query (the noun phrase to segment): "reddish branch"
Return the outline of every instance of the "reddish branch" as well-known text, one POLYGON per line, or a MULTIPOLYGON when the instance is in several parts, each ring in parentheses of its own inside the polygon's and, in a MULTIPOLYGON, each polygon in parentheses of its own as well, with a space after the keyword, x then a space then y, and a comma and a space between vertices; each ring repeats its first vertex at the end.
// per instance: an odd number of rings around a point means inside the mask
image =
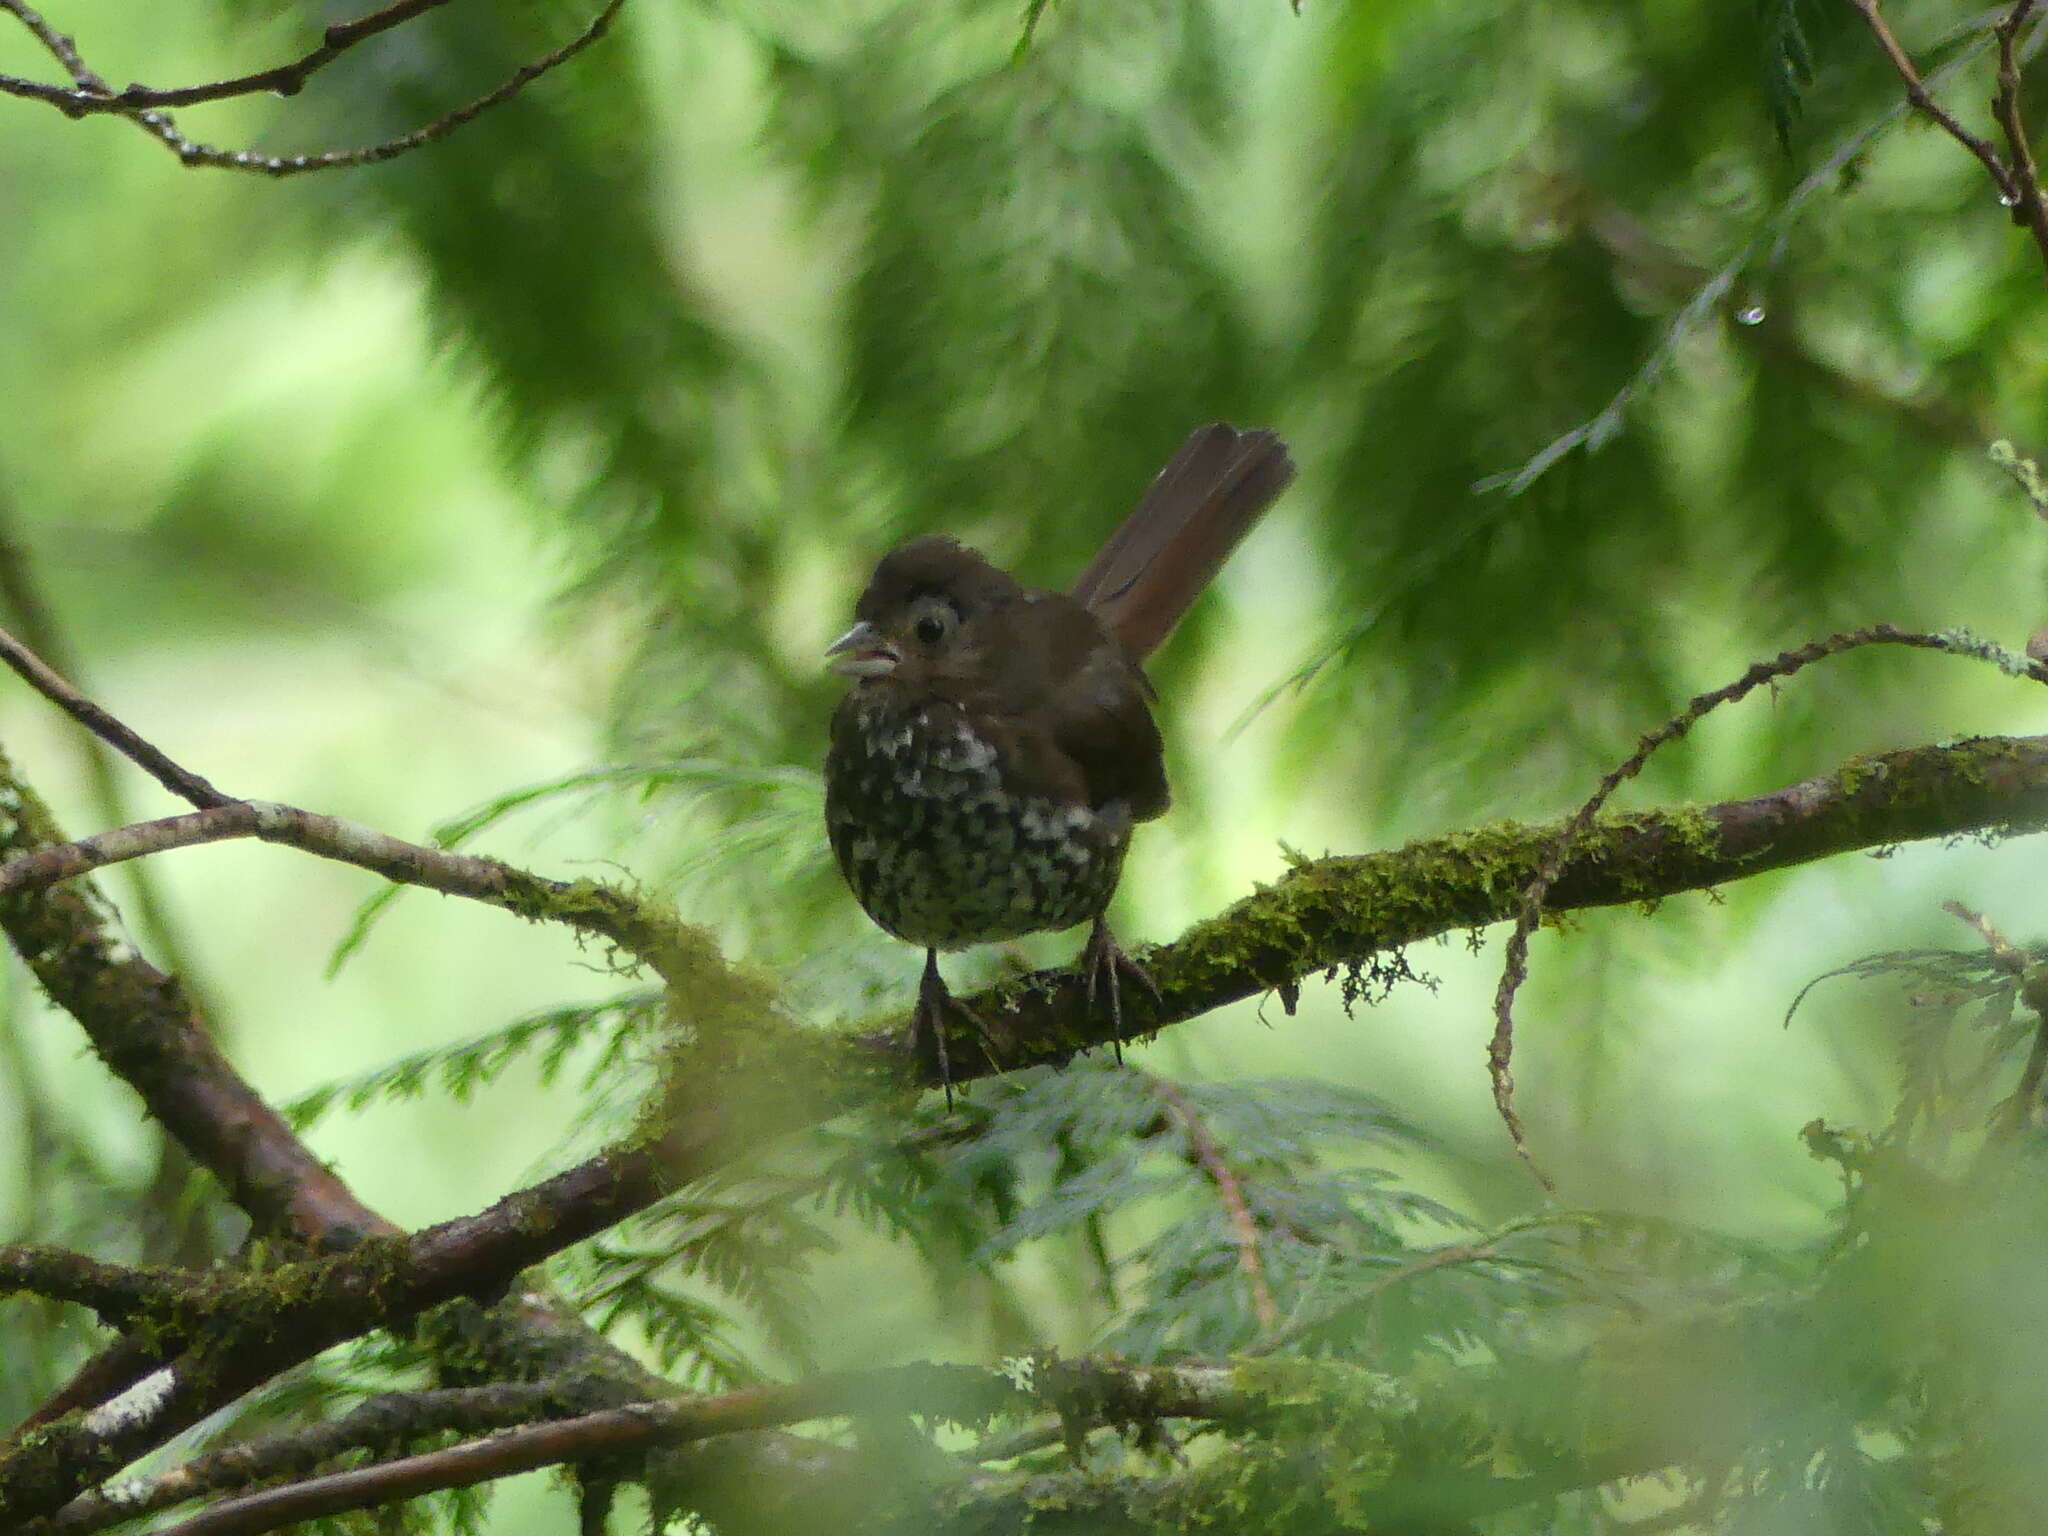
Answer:
MULTIPOLYGON (((287 1525, 385 1505, 437 1491, 472 1485, 534 1469, 828 1417, 927 1413, 975 1419, 1030 1401, 998 1371, 968 1366, 915 1366, 818 1378, 798 1384, 753 1387, 710 1398, 652 1401, 516 1428, 457 1446, 320 1477, 230 1500, 163 1531, 163 1536, 255 1536, 287 1525)), ((76 1529, 52 1522, 52 1533, 76 1529)))
POLYGON ((83 1536, 225 1489, 239 1489, 283 1477, 304 1475, 350 1452, 391 1449, 439 1432, 478 1434, 579 1412, 579 1383, 542 1381, 393 1394, 370 1399, 349 1413, 299 1429, 237 1442, 111 1492, 94 1492, 73 1501, 39 1528, 35 1536, 83 1536))
POLYGON ((2008 159, 1987 139, 1968 130, 1931 95, 1912 58, 1888 27, 1878 0, 1850 0, 1860 12, 1903 83, 1908 102, 1980 162, 1997 187, 2001 204, 2010 210, 2014 223, 2030 232, 2044 260, 2048 262, 2048 208, 2023 122, 2017 38, 2036 8, 2036 0, 2018 0, 1993 27, 1999 60, 1997 91, 1992 100, 1992 113, 2006 140, 2008 159))
POLYGON ((1272 1330, 1278 1322, 1278 1311, 1267 1278, 1260 1247, 1258 1226, 1252 1214, 1241 1183, 1195 1106, 1177 1086, 1164 1078, 1144 1073, 1151 1090, 1169 1107, 1182 1126, 1188 1142, 1189 1155, 1210 1182, 1230 1222, 1239 1257, 1239 1265, 1251 1287, 1255 1309, 1262 1333, 1272 1330))

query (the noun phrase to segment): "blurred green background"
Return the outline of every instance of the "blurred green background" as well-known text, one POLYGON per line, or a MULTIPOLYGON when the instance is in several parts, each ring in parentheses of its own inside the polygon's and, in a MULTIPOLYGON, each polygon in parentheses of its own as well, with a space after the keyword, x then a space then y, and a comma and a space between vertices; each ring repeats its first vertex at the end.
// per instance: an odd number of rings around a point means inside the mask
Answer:
MULTIPOLYGON (((835 690, 817 665, 877 554, 910 532, 948 530, 1047 585, 1072 575, 1191 426, 1219 416, 1285 433, 1303 476, 1157 663, 1178 805, 1139 839, 1116 911, 1128 939, 1164 939, 1310 852, 1370 850, 1494 818, 1562 815, 1652 724, 1754 660, 1842 626, 1967 627, 2015 646, 2048 617, 2048 533, 1984 458, 1994 436, 2037 452, 2048 424, 2041 264, 1968 157, 1938 134, 1895 125, 1846 155, 1898 97, 1868 40, 1809 7, 1663 3, 1053 4, 1025 50, 1017 4, 630 1, 606 42, 449 140, 381 167, 280 180, 187 170, 132 128, 0 100, 0 507, 92 696, 225 789, 351 817, 405 838, 505 793, 596 765, 684 766, 678 784, 542 802, 476 845, 550 874, 631 872, 773 972, 820 1023, 904 1006, 920 957, 870 929, 829 869, 812 780, 835 690), (1618 433, 1514 494, 1480 488, 1641 384, 1618 433), (1769 21, 1791 12, 1818 62, 1780 148, 1770 113, 1790 75, 1769 21), (1680 312, 1745 250, 1722 302, 1680 312)), ((1806 980, 1875 949, 1968 940, 1938 903, 1959 897, 2027 937, 2040 895, 2039 849, 2026 841, 1843 859, 1539 936, 1518 1045, 1521 1112, 1565 1199, 1787 1242, 1813 1235, 1839 1186, 1796 1137, 1818 1115, 1879 1124, 1895 1099, 1893 991, 1838 982, 1780 1027, 1806 980)), ((234 1061, 277 1099, 616 985, 566 937, 411 893, 334 980, 323 969, 372 879, 275 848, 235 845, 168 855, 152 868, 234 1061)), ((1447 943, 1408 956, 1436 980, 1347 1018, 1332 990, 1207 1018, 1135 1053, 1176 1076, 1320 1076, 1368 1088, 1434 1138, 1419 1184, 1486 1220, 1532 1199, 1491 1110, 1483 1056, 1499 948, 1447 943)), ((1992 671, 1938 656, 1863 653, 1711 719, 1625 793, 1632 805, 1745 796, 1880 748, 2048 726, 2041 699, 1992 671)), ((192 137, 286 153, 366 143, 417 126, 575 33, 585 8, 534 0, 442 10, 350 54, 296 98, 193 110, 192 137)), ((64 1020, 40 1014, 17 972, 0 1091, 0 1208, 10 1233, 113 1246, 118 1216, 74 1192, 147 1182, 154 1144, 64 1020)), ((430 1099, 322 1121, 313 1142, 376 1208, 409 1225, 473 1210, 585 1140, 574 1097, 516 1073, 470 1107, 430 1099)), ((114 82, 208 79, 291 55, 342 9, 51 0, 51 17, 114 82)), ((849 1365, 985 1348, 984 1325, 920 1282, 907 1255, 852 1234, 812 1278, 858 1308, 817 1319, 818 1357, 849 1365)), ((103 821, 52 710, 0 687, 0 741, 80 833, 103 821)), ((1025 1312, 1074 1347, 1102 1326, 1093 1304, 1027 1258, 1010 1274, 1025 1312)), ((1965 5, 1916 6, 1901 32, 1931 63, 1958 55, 1965 5)), ((0 72, 51 75, 21 29, 0 30, 0 72)), ((1987 63, 1962 57, 1961 102, 1988 94, 1987 63)), ((1005 963, 988 953, 949 966, 956 986, 1005 963)), ((137 814, 172 808, 130 775, 137 814)))

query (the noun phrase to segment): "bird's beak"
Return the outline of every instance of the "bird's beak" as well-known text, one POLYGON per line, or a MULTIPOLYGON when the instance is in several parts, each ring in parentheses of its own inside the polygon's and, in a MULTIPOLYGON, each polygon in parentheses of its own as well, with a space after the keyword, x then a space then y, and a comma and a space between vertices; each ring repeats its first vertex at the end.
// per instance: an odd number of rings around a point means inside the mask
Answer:
POLYGON ((824 654, 832 659, 828 664, 830 670, 854 677, 874 677, 887 675, 895 669, 900 659, 897 652, 871 622, 860 621, 828 648, 824 654))

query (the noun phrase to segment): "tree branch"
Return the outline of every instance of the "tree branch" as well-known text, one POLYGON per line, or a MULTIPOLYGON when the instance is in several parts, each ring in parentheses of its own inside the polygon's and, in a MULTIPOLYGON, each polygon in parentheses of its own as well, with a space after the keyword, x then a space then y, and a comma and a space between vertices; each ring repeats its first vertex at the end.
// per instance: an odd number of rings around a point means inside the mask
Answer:
POLYGON ((186 166, 249 171, 278 178, 325 170, 356 168, 387 161, 445 138, 472 121, 509 100, 604 37, 625 0, 609 0, 582 32, 565 44, 520 68, 494 89, 446 113, 422 127, 381 142, 355 148, 289 156, 268 155, 248 150, 227 150, 193 141, 173 132, 170 136, 159 134, 186 166))
MULTIPOLYGON (((383 1505, 445 1489, 464 1487, 534 1469, 827 1417, 927 1414, 974 1421, 1030 1402, 999 1368, 923 1365, 816 1378, 802 1383, 746 1388, 717 1397, 646 1402, 514 1429, 449 1448, 312 1479, 230 1500, 165 1530, 162 1536, 256 1536, 295 1523, 383 1505)), ((52 1521, 52 1534, 73 1529, 52 1521)))
MULTIPOLYGON (((665 1102, 646 1118, 651 1129, 481 1212, 407 1237, 374 1236, 346 1256, 291 1267, 260 1337, 214 1339, 197 1366, 163 1372, 132 1411, 104 1412, 86 1425, 57 1425, 0 1460, 9 1517, 48 1512, 146 1446, 331 1344, 459 1296, 493 1296, 527 1266, 605 1228, 770 1136, 825 1117, 913 1077, 932 1082, 932 1064, 915 1061, 901 1031, 827 1038, 774 1019, 767 994, 740 986, 710 951, 680 965, 678 993, 698 1015, 695 1045, 677 1045, 665 1102)), ((1596 818, 1575 840, 1550 892, 1549 910, 1649 900, 1855 849, 1930 837, 2037 826, 2048 819, 2048 738, 1994 738, 1855 760, 1833 774, 1754 799, 1689 810, 1596 818)), ((1561 829, 1505 825, 1415 844, 1398 852, 1310 861, 1148 958, 1163 1006, 1147 1023, 1154 1029, 1319 972, 1363 967, 1388 948, 1514 916, 1522 892, 1557 849, 1561 829)), ((78 1015, 104 1056, 251 1209, 331 1233, 359 1213, 388 1233, 296 1140, 215 1053, 168 980, 106 936, 91 892, 17 890, 0 896, 0 922, 58 1001, 78 1015)), ((1110 1026, 1087 1009, 1081 979, 1060 971, 1022 978, 973 1001, 1004 1068, 1060 1059, 1107 1040, 1110 1026)), ((0 852, 32 853, 57 841, 39 804, 19 790, 0 829, 0 852)), ((953 1051, 956 1081, 997 1069, 979 1039, 962 1038, 953 1051)), ((301 813, 278 824, 319 826, 301 813)), ((338 848, 355 835, 321 833, 338 848)))
POLYGON ((171 1303, 189 1293, 196 1277, 182 1272, 140 1268, 106 1263, 47 1244, 29 1243, 0 1246, 0 1297, 25 1292, 90 1308, 105 1322, 118 1327, 135 1314, 171 1303))
POLYGON ((454 1431, 477 1434, 577 1411, 585 1390, 580 1383, 549 1380, 378 1396, 340 1417, 299 1430, 247 1440, 201 1456, 155 1476, 84 1495, 33 1528, 34 1536, 82 1536, 216 1492, 244 1488, 276 1478, 303 1475, 349 1452, 401 1446, 426 1435, 454 1431))
POLYGON ((2048 259, 2048 200, 2044 198, 2036 162, 2024 124, 2017 38, 2033 12, 2037 0, 2018 0, 1994 29, 1999 56, 1998 88, 1992 102, 1993 114, 2005 136, 2013 170, 2015 200, 2011 205, 2013 221, 2031 232, 2044 257, 2048 259))
POLYGON ((202 808, 229 805, 233 798, 180 765, 133 730, 89 700, 15 637, 0 629, 0 660, 74 720, 145 770, 174 795, 202 808))
MULTIPOLYGON (((781 1026, 761 1012, 757 1039, 728 1021, 706 1054, 680 1054, 654 1141, 630 1140, 473 1215, 400 1239, 385 1238, 297 1275, 267 1337, 174 1382, 149 1422, 155 1431, 211 1411, 269 1375, 347 1337, 460 1295, 491 1295, 530 1264, 602 1230, 761 1140, 866 1100, 909 1075, 934 1084, 931 1064, 915 1061, 901 1029, 837 1039, 781 1026)), ((2048 737, 1987 739, 1858 759, 1833 773, 1762 797, 1690 810, 1600 817, 1578 838, 1550 893, 1550 911, 1654 899, 1844 852, 1915 839, 2038 826, 2048 819, 2048 737)), ((1311 861, 1147 958, 1164 1004, 1149 1026, 1156 1028, 1322 971, 1361 967, 1383 950, 1510 917, 1562 830, 1506 825, 1410 845, 1398 852, 1311 861)), ((1109 1025, 1087 1010, 1079 977, 1058 971, 1025 977, 973 1000, 1008 1068, 1056 1060, 1108 1040, 1109 1025)), ((69 1470, 44 1486, 63 1498, 145 1436, 122 1430, 42 1453, 69 1470)), ((956 1081, 995 1071, 977 1039, 962 1037, 953 1049, 956 1081)), ((51 939, 35 933, 23 951, 54 958, 81 941, 68 930, 51 939)), ((197 1140, 217 1145, 230 1116, 198 1116, 197 1140)), ((0 1457, 0 1488, 24 1468, 0 1457)), ((0 897, 0 921, 25 898, 0 897)))
MULTIPOLYGON (((109 1068, 139 1092, 150 1111, 265 1231, 294 1233, 314 1247, 343 1247, 398 1230, 360 1202, 224 1060, 174 980, 149 965, 120 937, 109 904, 91 887, 0 894, 0 926, 55 1002, 73 1015, 109 1068)), ((194 1373, 170 1368, 142 1380, 179 1347, 175 1329, 125 1339, 90 1363, 32 1422, 47 1438, 18 1441, 0 1460, 0 1524, 56 1507, 83 1485, 312 1351, 286 1333, 242 1353, 239 1372, 212 1372, 214 1381, 239 1383, 215 1399, 188 1390, 194 1373), (48 1426, 51 1417, 99 1401, 104 1417, 66 1426, 48 1426), (108 1403, 108 1395, 131 1385, 138 1389, 108 1403)), ((662 1390, 665 1384, 605 1343, 561 1304, 540 1296, 513 1305, 505 1354, 523 1359, 544 1353, 558 1365, 573 1357, 582 1369, 606 1369, 636 1397, 662 1390)), ((32 855, 61 841, 45 807, 0 757, 0 855, 32 855)))
POLYGON ((553 881, 491 859, 408 843, 357 823, 271 802, 228 800, 202 811, 119 828, 74 842, 46 846, 0 864, 0 896, 62 882, 120 862, 174 849, 247 838, 282 845, 373 872, 392 881, 469 899, 532 919, 555 921, 609 941, 664 975, 675 969, 677 951, 700 947, 669 915, 623 891, 594 883, 553 881))
POLYGON ((493 90, 407 134, 365 147, 303 155, 277 156, 205 145, 186 137, 162 108, 211 102, 267 92, 287 96, 297 93, 314 73, 357 44, 448 2, 444 0, 399 0, 380 11, 328 28, 321 44, 296 60, 241 76, 190 87, 156 88, 133 84, 117 92, 84 62, 72 39, 57 30, 23 0, 0 0, 0 8, 20 20, 72 78, 69 88, 0 73, 0 93, 45 102, 73 118, 114 114, 136 123, 190 166, 243 170, 279 177, 312 171, 363 166, 387 160, 443 138, 505 101, 604 37, 624 0, 609 0, 576 38, 521 68, 493 90))
POLYGON ((445 4, 449 0, 397 0, 385 9, 326 28, 321 44, 294 61, 240 76, 197 86, 159 89, 132 83, 100 110, 149 107, 177 107, 266 92, 282 96, 296 95, 314 73, 357 44, 445 4))
POLYGON ((1993 99, 1993 113, 2005 135, 2012 160, 2008 164, 1989 140, 1973 133, 1938 103, 1923 81, 1911 57, 1891 31, 1880 9, 1879 0, 1852 0, 1902 81, 1908 102, 1980 162, 1997 187, 2001 204, 2011 211, 2014 222, 2030 231, 2044 261, 2048 263, 2048 211, 2021 117, 2019 76, 2015 58, 2015 39, 2034 7, 2036 0, 2018 0, 1993 29, 1999 52, 1999 88, 1993 99))
MULTIPOLYGON (((145 769, 168 789, 201 808, 200 813, 123 827, 73 843, 40 842, 18 859, 0 863, 0 895, 75 877, 95 869, 168 849, 243 837, 279 843, 372 871, 397 883, 417 885, 473 899, 526 917, 559 922, 615 944, 672 982, 681 971, 701 969, 707 962, 708 935, 682 926, 666 908, 596 882, 567 883, 543 879, 499 862, 406 843, 359 824, 273 803, 243 801, 222 792, 82 694, 18 639, 0 629, 0 660, 100 739, 145 769)), ((0 838, 0 860, 11 850, 0 838)))
POLYGON ((1155 1074, 1143 1073, 1144 1080, 1181 1124, 1188 1141, 1188 1155, 1212 1185, 1230 1223, 1240 1267, 1251 1288, 1254 1307, 1262 1333, 1270 1332, 1278 1324, 1278 1310, 1267 1278, 1260 1246, 1258 1227, 1237 1174, 1212 1135, 1197 1108, 1177 1085, 1155 1074))

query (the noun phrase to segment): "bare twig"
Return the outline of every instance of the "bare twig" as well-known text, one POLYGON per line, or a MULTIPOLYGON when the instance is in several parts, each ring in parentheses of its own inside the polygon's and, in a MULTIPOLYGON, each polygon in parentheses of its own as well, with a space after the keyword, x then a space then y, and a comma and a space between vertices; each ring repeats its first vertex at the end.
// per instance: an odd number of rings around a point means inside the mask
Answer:
POLYGON ((326 28, 321 44, 294 61, 252 73, 199 86, 157 89, 133 83, 116 96, 113 110, 136 107, 177 107, 266 92, 282 96, 296 95, 314 73, 357 44, 446 4, 448 0, 398 0, 380 11, 326 28))
MULTIPOLYGON (((71 116, 81 115, 75 104, 80 96, 109 97, 113 94, 106 81, 87 66, 71 38, 59 32, 22 0, 0 0, 0 9, 15 15, 57 60, 71 78, 76 89, 68 92, 36 82, 0 75, 0 92, 45 100, 71 116)), ((145 132, 174 147, 184 141, 167 114, 146 108, 130 115, 145 132)))
POLYGON ((398 883, 423 886, 529 916, 558 922, 605 939, 666 976, 675 967, 677 950, 701 948, 665 911, 621 891, 592 882, 568 883, 548 880, 494 860, 408 843, 359 824, 283 805, 234 799, 182 766, 107 711, 88 700, 16 638, 0 630, 0 659, 94 734, 143 767, 168 788, 203 808, 197 813, 119 828, 69 844, 43 844, 0 866, 0 895, 77 877, 98 868, 174 848, 245 837, 281 844, 372 871, 398 883))
POLYGON ((1934 122, 1983 164, 2005 198, 2018 196, 2012 173, 1989 141, 1972 133, 1941 106, 1928 90, 1913 61, 1891 31, 1880 10, 1878 0, 1850 0, 1861 13, 1904 84, 1907 99, 1915 109, 1934 122))
POLYGON ((248 171, 275 177, 365 166, 386 161, 440 140, 520 93, 528 86, 603 38, 625 0, 610 0, 583 32, 566 44, 521 68, 498 87, 416 130, 373 145, 306 155, 276 156, 245 150, 225 150, 179 137, 176 142, 167 141, 187 166, 248 171))
POLYGON ((1277 1325, 1278 1311, 1266 1274, 1261 1253, 1258 1228, 1241 1184, 1198 1110, 1177 1085, 1155 1074, 1143 1073, 1148 1085, 1180 1121, 1187 1138, 1189 1155, 1212 1184, 1230 1222, 1241 1268, 1250 1286, 1261 1332, 1269 1332, 1277 1325))
POLYGON ((449 0, 401 0, 377 12, 326 28, 321 44, 295 60, 252 73, 197 86, 160 89, 133 83, 117 93, 84 64, 73 39, 59 32, 22 0, 0 0, 0 8, 14 14, 67 70, 78 89, 54 102, 73 116, 100 114, 134 115, 142 110, 190 105, 261 93, 289 96, 298 93, 314 73, 357 44, 445 4, 449 0))
POLYGON ((401 0, 374 13, 328 28, 320 45, 296 60, 240 76, 191 87, 155 88, 136 84, 118 92, 87 66, 72 41, 21 0, 0 0, 0 9, 15 15, 65 68, 73 83, 66 87, 0 73, 0 93, 43 101, 72 117, 114 115, 130 119, 170 149, 186 166, 240 170, 278 177, 380 163, 446 137, 594 44, 607 33, 624 0, 610 0, 576 38, 518 70, 497 88, 407 134, 361 148, 291 156, 218 148, 187 137, 163 108, 217 101, 266 92, 288 96, 300 91, 310 76, 358 43, 447 3, 443 0, 401 0))
POLYGON ((1852 0, 1902 81, 1910 105, 1940 128, 1981 163, 1997 188, 2000 203, 2010 211, 2015 223, 2030 231, 2044 260, 2048 262, 2048 210, 2022 120, 2015 40, 2034 8, 2036 0, 2018 0, 1993 29, 1999 56, 1998 89, 1992 103, 1993 114, 2005 136, 2010 160, 2001 156, 1991 141, 1972 132, 1935 100, 1910 56, 1891 31, 1876 0, 1852 0))
POLYGON ((2044 199, 2036 161, 2024 124, 2017 39, 2032 14, 2037 0, 2017 0, 2005 17, 1994 27, 1999 59, 1997 91, 1993 99, 1993 113, 2006 139, 2013 170, 2015 200, 2011 205, 2013 221, 2029 230, 2044 257, 2048 259, 2048 199, 2044 199))
POLYGON ((226 806, 234 799, 198 775, 184 769, 148 741, 83 696, 15 637, 0 629, 0 660, 91 732, 140 766, 172 793, 201 808, 226 806))
POLYGON ((1683 711, 1643 737, 1632 755, 1601 779, 1595 791, 1570 820, 1523 891, 1520 909, 1507 945, 1503 973, 1495 991, 1494 1028, 1487 1052, 1497 1111, 1508 1130, 1518 1155, 1546 1190, 1554 1186, 1529 1153, 1524 1127, 1514 1106, 1513 1051, 1513 1002, 1527 975, 1528 942, 1542 918, 1545 901, 1573 849, 1617 787, 1638 773, 1657 749, 1685 735, 1707 712, 1738 700, 1768 682, 1787 677, 1822 659, 1871 645, 1890 644, 1990 660, 2011 673, 2048 684, 2048 664, 2005 652, 1963 632, 1921 633, 1883 624, 1833 635, 1753 665, 1735 682, 1695 697, 1683 711))
POLYGON ((104 84, 85 64, 70 37, 58 31, 23 0, 0 0, 0 9, 16 16, 38 41, 63 67, 76 85, 89 90, 104 90, 104 84))

